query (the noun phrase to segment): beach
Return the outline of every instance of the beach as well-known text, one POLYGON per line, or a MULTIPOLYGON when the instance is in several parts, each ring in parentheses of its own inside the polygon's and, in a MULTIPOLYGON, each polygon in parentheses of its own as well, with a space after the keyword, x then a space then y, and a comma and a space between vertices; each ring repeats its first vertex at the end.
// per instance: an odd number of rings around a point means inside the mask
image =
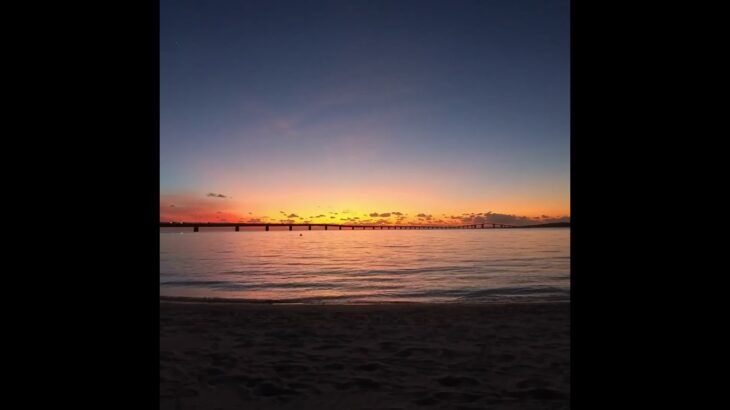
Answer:
POLYGON ((160 409, 480 409, 568 409, 570 404, 570 302, 536 303, 433 304, 429 303, 338 304, 292 304, 209 302, 160 299, 160 409))

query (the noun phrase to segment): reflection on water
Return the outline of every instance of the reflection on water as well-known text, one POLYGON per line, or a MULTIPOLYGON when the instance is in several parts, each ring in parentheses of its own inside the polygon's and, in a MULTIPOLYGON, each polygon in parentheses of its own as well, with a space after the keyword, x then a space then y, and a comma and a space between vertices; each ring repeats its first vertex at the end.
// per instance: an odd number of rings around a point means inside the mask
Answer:
POLYGON ((212 297, 309 302, 373 302, 396 301, 431 302, 471 302, 559 300, 569 301, 570 277, 570 230, 562 228, 551 229, 459 230, 389 231, 385 230, 275 231, 266 232, 260 231, 173 232, 162 229, 160 236, 160 294, 167 296, 212 297))

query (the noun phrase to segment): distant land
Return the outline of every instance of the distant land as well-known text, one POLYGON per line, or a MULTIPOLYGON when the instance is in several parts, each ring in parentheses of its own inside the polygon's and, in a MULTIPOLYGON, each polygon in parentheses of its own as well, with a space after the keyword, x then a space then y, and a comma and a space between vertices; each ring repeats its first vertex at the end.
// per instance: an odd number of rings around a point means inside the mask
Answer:
POLYGON ((517 226, 517 228, 548 228, 561 227, 565 227, 570 228, 570 222, 559 222, 555 223, 550 223, 533 225, 517 226))

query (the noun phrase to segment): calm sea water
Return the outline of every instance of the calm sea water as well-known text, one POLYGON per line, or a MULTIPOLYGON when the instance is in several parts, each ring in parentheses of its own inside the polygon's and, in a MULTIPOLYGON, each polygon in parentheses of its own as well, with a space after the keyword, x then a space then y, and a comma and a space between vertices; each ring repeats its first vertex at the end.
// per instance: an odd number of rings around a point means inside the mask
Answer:
POLYGON ((570 229, 560 228, 524 229, 515 230, 505 229, 394 231, 381 230, 277 231, 231 231, 171 232, 162 228, 160 235, 160 294, 167 296, 211 297, 320 303, 365 302, 481 302, 570 300, 570 229))

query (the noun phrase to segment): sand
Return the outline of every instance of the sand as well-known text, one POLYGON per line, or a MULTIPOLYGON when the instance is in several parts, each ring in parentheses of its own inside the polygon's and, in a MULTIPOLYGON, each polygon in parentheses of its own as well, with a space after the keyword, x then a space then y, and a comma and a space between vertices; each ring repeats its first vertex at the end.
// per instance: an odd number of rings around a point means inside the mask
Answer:
POLYGON ((160 300, 160 409, 169 409, 565 409, 569 408, 570 382, 570 325, 569 303, 482 305, 406 304, 369 305, 292 305, 225 303, 185 303, 160 300))

